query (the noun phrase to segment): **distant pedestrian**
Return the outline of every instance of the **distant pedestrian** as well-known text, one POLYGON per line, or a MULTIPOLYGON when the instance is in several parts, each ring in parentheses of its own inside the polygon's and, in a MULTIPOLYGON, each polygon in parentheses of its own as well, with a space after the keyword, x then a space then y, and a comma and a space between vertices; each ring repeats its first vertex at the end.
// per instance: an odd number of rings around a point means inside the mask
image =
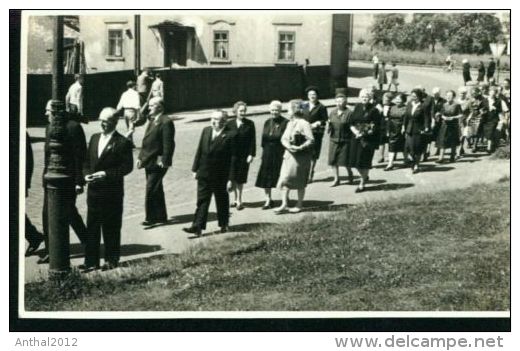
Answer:
POLYGON ((444 159, 445 149, 447 148, 451 149, 450 158, 450 162, 455 162, 456 150, 460 142, 460 136, 459 119, 463 117, 462 107, 455 101, 456 93, 452 90, 448 90, 446 93, 446 97, 439 111, 441 122, 436 142, 436 146, 440 151, 437 163, 442 163, 444 159))
POLYGON ((230 175, 231 189, 234 193, 234 202, 230 205, 240 211, 244 208, 242 196, 244 183, 247 183, 247 179, 250 165, 256 156, 256 132, 254 122, 246 118, 247 106, 245 102, 239 101, 233 105, 233 112, 237 118, 228 122, 226 128, 236 135, 236 153, 232 159, 230 175))
POLYGON ((322 142, 325 130, 325 127, 328 120, 328 115, 327 108, 319 101, 318 94, 319 96, 318 88, 314 86, 306 87, 307 98, 308 97, 307 111, 301 116, 309 122, 312 130, 314 139, 312 149, 311 169, 308 175, 309 177, 309 183, 313 181, 316 164, 321 154, 322 142))
POLYGON ((462 68, 463 77, 464 85, 466 86, 468 82, 472 81, 471 76, 471 71, 470 73, 471 67, 469 62, 467 59, 463 59, 463 63, 462 68))
POLYGON ((284 156, 277 187, 282 190, 282 205, 274 210, 278 214, 288 211, 292 213, 299 213, 303 207, 306 186, 309 180, 309 174, 311 170, 311 164, 313 157, 312 147, 314 142, 314 136, 309 122, 303 118, 306 111, 306 107, 302 100, 291 100, 289 103, 289 111, 290 119, 281 140, 282 144, 285 148, 284 156), (289 192, 293 189, 297 190, 298 198, 296 206, 292 208, 288 209, 289 197, 289 192))
POLYGON ((395 92, 398 92, 399 80, 399 70, 396 66, 396 63, 394 62, 392 63, 391 74, 391 80, 388 86, 388 92, 389 90, 390 92, 392 84, 395 88, 395 92))
POLYGON ((369 177, 369 171, 372 167, 372 161, 375 150, 378 148, 380 140, 380 114, 378 110, 371 101, 373 98, 368 90, 362 89, 359 94, 360 102, 355 105, 349 120, 349 126, 353 136, 351 140, 347 166, 351 168, 356 168, 361 178, 356 193, 365 191, 365 185, 369 177))
POLYGON ((281 115, 282 105, 281 101, 271 101, 270 108, 271 117, 266 120, 264 124, 261 141, 262 153, 261 163, 256 182, 256 187, 263 188, 265 193, 265 202, 262 208, 264 210, 269 209, 273 207, 272 194, 272 188, 276 188, 278 180, 285 150, 281 142, 281 138, 287 126, 288 120, 281 115))
POLYGON ((447 72, 451 72, 453 68, 453 61, 451 55, 448 55, 445 60, 446 68, 445 68, 447 72))
POLYGON ((486 73, 486 69, 484 64, 483 61, 479 61, 478 70, 478 75, 477 80, 478 84, 479 84, 485 80, 486 73))
POLYGON ((163 179, 171 165, 175 149, 175 129, 173 121, 164 113, 164 102, 160 97, 155 97, 149 100, 149 119, 142 142, 142 146, 138 158, 136 165, 138 169, 144 168, 146 176, 145 219, 142 225, 147 226, 167 222, 167 213, 164 190, 163 189, 163 179))
POLYGON ((137 81, 136 87, 138 94, 139 92, 140 100, 140 106, 144 106, 148 100, 150 93, 151 86, 152 74, 151 70, 145 68, 137 78, 136 83, 137 81))
POLYGON ((217 211, 217 218, 221 233, 226 233, 229 229, 229 195, 227 188, 231 185, 229 179, 232 159, 236 152, 236 134, 226 129, 227 112, 219 110, 212 113, 211 118, 211 125, 203 129, 193 163, 192 170, 194 176, 197 180, 197 203, 193 221, 191 226, 183 229, 185 232, 199 236, 206 227, 208 216, 209 206, 214 195, 217 211))
MULTIPOLYGON (((393 170, 397 152, 404 152, 404 148, 405 138, 402 129, 403 129, 404 115, 406 111, 406 95, 403 93, 399 93, 394 100, 395 104, 390 109, 388 113, 388 148, 389 154, 388 159, 389 161, 385 171, 393 170)), ((405 156, 404 159, 406 161, 405 156)))
POLYGON ((491 57, 490 56, 486 74, 486 76, 488 81, 488 83, 490 79, 494 77, 495 72, 496 68, 496 63, 493 57, 491 57))
POLYGON ((118 113, 122 111, 124 116, 127 129, 126 137, 132 142, 132 135, 135 129, 135 124, 140 117, 140 111, 141 107, 140 102, 140 97, 138 93, 135 89, 135 82, 130 80, 126 84, 127 89, 121 96, 118 104, 116 109, 118 113))
POLYGON ((336 94, 336 106, 331 112, 329 116, 329 125, 328 132, 330 136, 328 164, 332 167, 334 179, 330 187, 334 187, 340 184, 339 171, 339 167, 344 167, 347 169, 349 184, 353 184, 353 174, 351 168, 348 167, 348 161, 351 138, 352 138, 352 132, 349 127, 349 119, 352 111, 347 106, 347 98, 345 92, 340 92, 336 94))
POLYGON ((379 63, 379 59, 376 52, 374 54, 372 58, 373 68, 373 76, 374 80, 377 80, 378 76, 379 63))
POLYGON ((88 123, 88 118, 85 118, 83 108, 83 84, 84 80, 83 76, 79 74, 75 74, 74 77, 75 81, 69 88, 65 98, 66 106, 66 110, 70 115, 72 119, 78 122, 88 123))
POLYGON ((377 79, 379 87, 379 90, 383 90, 384 85, 388 83, 388 81, 386 69, 386 64, 383 60, 379 65, 378 72, 378 77, 377 79))
POLYGON ((161 73, 156 71, 155 75, 155 79, 151 85, 150 93, 148 97, 148 100, 154 97, 159 97, 163 99, 164 99, 164 83, 162 79, 161 78, 161 73))
POLYGON ((85 262, 78 267, 83 273, 98 269, 100 264, 100 241, 102 232, 104 245, 104 264, 101 270, 111 270, 118 266, 120 258, 121 234, 124 191, 124 177, 132 171, 133 165, 132 147, 130 142, 115 130, 118 120, 115 108, 106 107, 100 112, 99 119, 102 132, 93 134, 89 143, 88 154, 85 164, 86 174, 85 179, 88 183, 87 200, 87 222, 88 234, 86 239, 85 256, 85 262))

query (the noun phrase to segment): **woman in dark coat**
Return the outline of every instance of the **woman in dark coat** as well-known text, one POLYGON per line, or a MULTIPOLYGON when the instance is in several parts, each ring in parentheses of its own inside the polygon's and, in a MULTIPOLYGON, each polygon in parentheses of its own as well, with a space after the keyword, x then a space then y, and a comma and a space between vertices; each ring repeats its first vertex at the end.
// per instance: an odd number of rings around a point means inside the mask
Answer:
POLYGON ((385 146, 388 142, 388 115, 391 108, 394 104, 392 102, 393 98, 393 94, 390 92, 385 92, 382 97, 382 104, 376 106, 380 112, 381 116, 380 115, 381 120, 380 127, 380 144, 379 151, 380 157, 378 161, 379 163, 383 163, 384 161, 385 150, 385 146))
POLYGON ((485 80, 486 70, 485 66, 483 62, 484 61, 479 61, 478 69, 478 73, 477 82, 479 83, 484 81, 485 80))
POLYGON ((276 187, 278 180, 285 150, 281 142, 281 138, 287 126, 288 120, 281 115, 282 105, 281 101, 271 101, 270 108, 271 117, 265 121, 262 134, 261 145, 263 149, 261 163, 256 182, 256 187, 263 188, 265 193, 266 200, 262 209, 266 210, 273 207, 271 189, 276 187))
POLYGON ((463 70, 463 77, 464 85, 466 86, 468 82, 472 80, 471 77, 471 72, 470 74, 471 67, 469 61, 466 59, 464 59, 462 68, 463 70))
POLYGON ((309 184, 313 180, 316 163, 320 156, 323 136, 325 131, 325 127, 328 120, 327 108, 318 100, 318 90, 316 86, 311 86, 306 89, 308 100, 308 114, 306 114, 304 118, 310 123, 312 129, 314 140, 311 168, 309 176, 309 184))
POLYGON ((482 132, 483 136, 487 141, 487 152, 492 153, 496 147, 497 131, 497 127, 500 120, 500 116, 502 112, 502 101, 498 96, 498 92, 496 87, 492 86, 489 91, 489 95, 487 99, 488 107, 488 111, 483 117, 481 121, 482 127, 482 132))
POLYGON ((232 207, 236 206, 237 210, 243 210, 242 198, 243 184, 247 183, 247 178, 250 164, 256 155, 256 134, 254 122, 244 117, 248 108, 245 102, 240 101, 234 104, 233 111, 237 119, 228 122, 227 127, 230 131, 234 131, 236 134, 236 143, 237 151, 232 160, 230 178, 235 197, 235 203, 231 205, 232 207))
POLYGON ((359 96, 361 102, 355 105, 349 120, 350 129, 353 134, 350 145, 349 156, 347 164, 348 167, 357 169, 361 177, 360 183, 355 193, 364 191, 365 182, 368 180, 368 174, 371 167, 372 169, 372 161, 375 150, 378 146, 380 141, 379 130, 380 132, 380 114, 376 107, 370 103, 372 97, 370 92, 365 89, 361 89, 359 96))
POLYGON ((388 140, 389 158, 389 162, 384 171, 389 171, 395 168, 393 164, 395 160, 397 152, 403 152, 405 139, 402 131, 403 125, 404 115, 406 111, 406 97, 404 93, 399 93, 395 99, 395 105, 392 105, 388 113, 388 140))
POLYGON ((436 143, 437 148, 440 152, 437 162, 442 164, 444 157, 446 147, 451 149, 450 162, 454 162, 455 160, 457 146, 460 144, 460 132, 459 121, 463 116, 463 112, 460 104, 455 101, 456 92, 452 90, 448 90, 446 93, 446 101, 442 106, 440 111, 441 119, 441 123, 436 143))
POLYGON ((466 121, 467 127, 466 125, 468 142, 472 144, 472 151, 473 153, 477 152, 479 139, 483 138, 482 128, 482 124, 481 122, 483 118, 487 113, 489 109, 488 104, 488 100, 483 97, 481 90, 477 87, 473 87, 471 91, 471 99, 469 105, 469 115, 466 121))
POLYGON ((328 165, 331 166, 334 172, 334 180, 330 187, 334 187, 340 184, 339 175, 339 167, 346 167, 349 178, 349 183, 352 184, 353 180, 353 176, 351 168, 347 167, 349 154, 349 148, 352 136, 352 134, 348 123, 351 112, 347 107, 347 96, 343 93, 338 93, 336 96, 336 107, 331 112, 329 116, 329 127, 328 132, 330 136, 328 165))
POLYGON ((426 146, 429 136, 431 120, 431 114, 426 110, 422 100, 423 96, 422 90, 418 89, 413 89, 410 95, 410 101, 407 106, 404 118, 403 132, 405 133, 405 149, 412 158, 412 173, 414 174, 419 172, 419 165, 421 156, 425 151, 426 146))

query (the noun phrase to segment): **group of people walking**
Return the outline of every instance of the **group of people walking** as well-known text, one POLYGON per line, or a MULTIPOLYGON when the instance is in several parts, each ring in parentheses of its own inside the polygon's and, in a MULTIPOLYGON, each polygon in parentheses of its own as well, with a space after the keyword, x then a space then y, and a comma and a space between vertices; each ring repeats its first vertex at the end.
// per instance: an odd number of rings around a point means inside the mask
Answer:
MULTIPOLYGON (((282 116, 283 104, 279 101, 272 101, 269 106, 270 116, 264 123, 260 141, 261 160, 255 184, 266 195, 262 210, 273 209, 276 214, 301 212, 304 205, 305 189, 314 179, 316 163, 320 156, 324 137, 329 136, 328 162, 333 174, 332 188, 340 185, 339 168, 346 167, 349 184, 354 184, 353 168, 360 174, 356 194, 365 191, 376 151, 380 152, 379 163, 385 162, 385 150, 388 146, 388 163, 384 171, 390 171, 396 168, 396 153, 403 153, 403 162, 415 174, 420 171, 420 163, 428 159, 435 144, 438 154, 437 163, 444 162, 445 148, 450 150, 449 162, 454 162, 469 149, 476 152, 481 142, 485 141, 486 151, 492 152, 501 136, 510 137, 510 81, 505 79, 503 87, 491 86, 487 89, 461 87, 457 93, 449 89, 443 95, 440 89, 434 88, 430 96, 421 86, 413 89, 408 96, 403 93, 379 92, 372 86, 359 92, 359 102, 348 107, 346 89, 336 89, 335 106, 328 114, 327 108, 320 102, 318 88, 313 86, 306 88, 306 101, 299 99, 288 101, 287 116, 282 116), (272 193, 273 187, 281 190, 281 205, 275 208, 272 193), (290 190, 297 190, 297 201, 295 207, 289 207, 290 190)), ((84 185, 88 184, 87 201, 88 209, 86 227, 76 231, 85 247, 85 263, 80 267, 84 272, 100 268, 99 245, 101 232, 105 243, 105 270, 117 267, 119 261, 124 189, 124 177, 133 170, 132 142, 131 138, 135 128, 146 123, 143 141, 136 162, 136 168, 146 170, 145 218, 142 224, 148 226, 167 222, 168 217, 162 180, 172 164, 175 148, 175 129, 173 121, 164 114, 164 100, 161 86, 160 92, 136 95, 134 82, 129 82, 117 108, 104 107, 99 116, 101 132, 93 135, 87 147, 81 125, 71 120, 71 128, 76 134, 71 151, 83 168, 73 170, 77 194, 81 193, 84 185), (116 131, 117 121, 122 112, 128 122, 128 132, 123 135, 116 131)), ((206 227, 211 199, 215 196, 218 224, 222 233, 229 230, 230 207, 240 211, 244 209, 243 189, 248 180, 250 167, 257 154, 256 126, 247 116, 247 103, 240 101, 233 106, 233 120, 222 110, 213 111, 210 125, 202 130, 191 170, 197 182, 197 199, 193 222, 183 231, 200 236, 206 227)), ((28 254, 34 253, 40 244, 37 239, 29 242, 28 254)), ((47 110, 50 119, 59 112, 49 105, 47 110)), ((45 165, 49 157, 46 144, 45 165)))

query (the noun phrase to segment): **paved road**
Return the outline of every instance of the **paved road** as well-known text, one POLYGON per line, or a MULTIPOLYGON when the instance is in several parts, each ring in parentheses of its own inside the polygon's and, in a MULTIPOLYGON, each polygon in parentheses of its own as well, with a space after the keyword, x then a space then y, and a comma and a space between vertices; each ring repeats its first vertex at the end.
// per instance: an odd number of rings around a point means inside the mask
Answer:
MULTIPOLYGON (((238 232, 224 235, 214 235, 198 239, 189 239, 180 229, 190 223, 195 206, 196 183, 191 176, 191 165, 201 129, 208 124, 203 118, 204 112, 176 113, 176 148, 173 165, 165 177, 165 190, 169 215, 172 219, 171 224, 146 230, 139 224, 144 218, 144 208, 145 180, 144 171, 136 169, 125 178, 126 188, 122 245, 122 260, 131 260, 139 257, 168 252, 181 252, 191 245, 210 242, 248 231, 257 223, 292 221, 306 214, 277 216, 270 211, 262 211, 263 191, 254 187, 254 183, 260 163, 258 156, 251 167, 245 194, 246 209, 239 212, 233 210, 231 222, 238 232)), ((325 138, 321 156, 317 168, 317 182, 309 186, 306 198, 307 213, 318 213, 369 200, 379 200, 397 197, 407 194, 431 192, 441 189, 464 188, 476 182, 491 182, 509 174, 509 161, 492 161, 480 155, 464 159, 456 164, 434 166, 432 162, 425 165, 428 171, 412 176, 407 168, 385 173, 378 167, 371 172, 372 190, 362 194, 354 194, 355 186, 344 185, 331 190, 327 180, 330 176, 326 162, 329 141, 325 138)), ((26 211, 35 225, 41 229, 41 218, 42 198, 41 183, 43 156, 43 128, 29 128, 30 135, 36 139, 33 145, 35 165, 31 191, 26 203, 26 211)), ((419 81, 429 89, 435 85, 450 88, 457 86, 456 77, 433 69, 418 70, 413 68, 401 68, 402 87, 408 89, 416 85, 410 82, 419 81)), ((45 273, 47 266, 36 265, 37 256, 25 259, 26 281, 30 281, 45 273)), ((71 234, 73 265, 82 264, 82 251, 75 236, 71 234)), ((261 129, 268 115, 264 114, 252 117, 257 130, 257 140, 260 140, 261 129)), ((370 77, 351 78, 351 86, 364 87, 373 81, 370 77)), ((85 127, 87 139, 100 128, 98 122, 92 122, 85 127)), ((76 203, 81 214, 86 215, 86 196, 81 194, 76 203)), ((144 128, 139 128, 135 135, 136 145, 140 145, 144 128)), ((209 223, 208 232, 217 230, 216 220, 209 223)), ((117 130, 125 131, 125 124, 121 120, 117 130)), ((134 151, 135 158, 139 150, 134 151)), ((211 212, 216 212, 212 205, 211 212)))

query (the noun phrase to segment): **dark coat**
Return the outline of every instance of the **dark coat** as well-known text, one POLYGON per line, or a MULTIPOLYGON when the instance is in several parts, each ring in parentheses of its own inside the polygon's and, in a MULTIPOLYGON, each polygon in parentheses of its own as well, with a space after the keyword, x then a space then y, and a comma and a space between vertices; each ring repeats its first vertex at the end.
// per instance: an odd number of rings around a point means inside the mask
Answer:
POLYGON ((223 182, 229 180, 229 176, 233 172, 232 167, 232 158, 236 156, 236 133, 226 128, 222 131, 220 135, 212 141, 212 127, 209 126, 203 129, 198 146, 192 168, 192 172, 196 172, 197 179, 208 178, 212 178, 216 181, 218 180, 223 182))
POLYGON ((494 76, 496 68, 496 62, 494 61, 490 61, 487 68, 487 77, 488 79, 494 76))
POLYGON ((173 123, 169 117, 165 115, 161 115, 154 121, 148 123, 142 143, 142 147, 138 157, 143 168, 154 168, 157 163, 158 157, 161 157, 162 164, 166 167, 172 166, 172 160, 175 148, 175 128, 173 123))
POLYGON ((132 146, 131 142, 116 131, 115 131, 99 158, 98 155, 98 146, 100 137, 100 133, 93 134, 89 143, 88 154, 84 166, 84 170, 85 174, 91 174, 100 171, 106 171, 106 179, 88 184, 87 201, 90 206, 94 204, 98 205, 106 202, 108 203, 121 201, 124 195, 124 177, 132 171, 133 167, 133 163, 132 146))
POLYGON ((421 134, 425 129, 429 129, 431 122, 431 113, 427 106, 423 101, 417 108, 412 115, 412 103, 410 102, 407 106, 403 122, 405 129, 406 134, 413 135, 421 134))
POLYGON ((327 108, 322 104, 318 100, 318 103, 311 109, 310 109, 308 114, 303 117, 311 124, 316 123, 314 122, 320 121, 320 127, 313 129, 313 134, 323 134, 325 129, 326 124, 328 120, 327 108))
POLYGON ((244 118, 241 126, 238 128, 236 119, 228 122, 226 128, 233 133, 236 134, 236 152, 235 156, 232 160, 232 168, 234 172, 229 179, 242 184, 246 182, 249 168, 249 163, 247 163, 247 157, 250 155, 254 157, 256 156, 256 132, 254 122, 248 119, 244 118))
MULTIPOLYGON (((68 120, 66 124, 66 131, 67 129, 65 140, 63 141, 65 153, 63 158, 65 166, 65 172, 73 178, 75 185, 83 186, 85 183, 83 172, 83 164, 85 160, 87 147, 85 135, 83 129, 79 123, 73 120, 68 120)), ((50 131, 50 123, 46 128, 46 139, 44 149, 44 166, 42 183, 43 187, 46 187, 45 175, 47 171, 49 163, 50 151, 48 143, 48 138, 50 131)))

